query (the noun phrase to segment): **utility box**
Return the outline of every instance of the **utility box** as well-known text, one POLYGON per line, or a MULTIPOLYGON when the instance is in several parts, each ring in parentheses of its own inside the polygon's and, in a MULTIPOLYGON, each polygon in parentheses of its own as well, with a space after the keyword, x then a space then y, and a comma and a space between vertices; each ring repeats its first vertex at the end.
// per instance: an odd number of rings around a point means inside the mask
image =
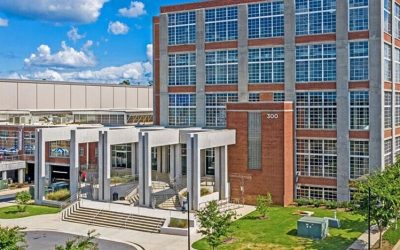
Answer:
POLYGON ((321 218, 305 216, 303 217, 297 221, 297 235, 303 237, 304 237, 315 239, 323 239, 327 236, 328 232, 328 220, 325 218, 321 218))

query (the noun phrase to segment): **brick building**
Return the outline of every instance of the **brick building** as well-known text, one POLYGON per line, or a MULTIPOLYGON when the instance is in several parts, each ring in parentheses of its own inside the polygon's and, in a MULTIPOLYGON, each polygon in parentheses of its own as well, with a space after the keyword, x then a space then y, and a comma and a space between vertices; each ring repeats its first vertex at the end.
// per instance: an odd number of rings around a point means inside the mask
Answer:
POLYGON ((248 203, 254 203, 254 195, 271 192, 276 203, 289 204, 296 196, 330 200, 349 200, 351 196, 349 181, 382 168, 393 161, 400 150, 400 77, 400 1, 366 0, 329 0, 323 1, 301 0, 215 0, 161 7, 160 16, 154 18, 154 118, 157 125, 170 127, 236 128, 236 145, 228 147, 231 198, 240 198, 244 195, 248 203))

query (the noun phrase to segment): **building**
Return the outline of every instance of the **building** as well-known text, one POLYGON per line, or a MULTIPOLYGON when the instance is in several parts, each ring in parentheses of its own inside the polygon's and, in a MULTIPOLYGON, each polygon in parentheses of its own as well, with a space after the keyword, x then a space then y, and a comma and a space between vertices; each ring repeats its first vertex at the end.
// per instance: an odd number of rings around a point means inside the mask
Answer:
MULTIPOLYGON (((35 178, 35 169, 36 133, 37 129, 70 127, 81 128, 102 128, 119 126, 152 125, 152 87, 73 83, 67 82, 12 80, 0 80, 0 170, 3 179, 11 179, 15 182, 33 182, 35 178)), ((47 144, 46 163, 53 174, 53 178, 59 180, 69 180, 69 141, 56 141, 47 144)), ((79 144, 80 165, 88 166, 97 163, 95 143, 79 144)), ((113 164, 117 164, 117 157, 115 155, 113 164)))
POLYGON ((228 164, 231 198, 253 203, 258 194, 271 192, 275 203, 287 205, 295 198, 305 197, 319 199, 347 201, 352 196, 349 182, 371 172, 383 169, 385 165, 393 162, 400 149, 400 65, 399 61, 400 55, 400 2, 387 0, 329 0, 323 1, 301 0, 211 0, 161 7, 161 15, 153 18, 154 38, 154 116, 155 124, 171 128, 184 128, 195 127, 236 130, 236 144, 228 147, 228 164))

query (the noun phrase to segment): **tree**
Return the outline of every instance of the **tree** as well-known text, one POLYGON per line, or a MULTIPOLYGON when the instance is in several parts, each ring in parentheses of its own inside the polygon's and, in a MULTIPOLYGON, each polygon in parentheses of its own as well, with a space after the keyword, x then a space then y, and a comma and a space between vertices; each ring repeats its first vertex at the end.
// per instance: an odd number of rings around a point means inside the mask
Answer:
POLYGON ((380 235, 379 242, 379 246, 382 247, 382 236, 384 229, 391 225, 393 219, 397 219, 399 217, 400 205, 400 162, 397 162, 390 166, 386 166, 385 171, 374 173, 369 176, 354 183, 357 190, 354 196, 355 210, 366 217, 368 217, 368 208, 370 208, 371 222, 377 225, 380 235))
POLYGON ((259 218, 263 219, 267 218, 267 213, 269 208, 272 204, 272 197, 270 193, 265 194, 267 195, 261 195, 257 196, 256 203, 256 209, 261 215, 261 217, 259 218))
POLYGON ((124 80, 118 84, 123 85, 129 85, 127 86, 131 85, 131 84, 130 80, 124 80))
POLYGON ((26 248, 27 246, 25 237, 25 233, 23 232, 24 228, 18 227, 1 227, 0 225, 0 249, 5 250, 22 250, 26 248))
POLYGON ((76 237, 76 238, 72 240, 68 240, 65 244, 65 246, 56 245, 55 250, 98 250, 98 244, 94 242, 95 238, 99 236, 99 234, 94 234, 96 230, 91 230, 87 233, 87 237, 84 238, 80 237, 76 237))
POLYGON ((25 212, 27 204, 32 198, 30 193, 27 191, 21 191, 23 192, 18 192, 16 195, 16 201, 18 205, 17 206, 19 212, 25 212))
POLYGON ((199 221, 200 225, 198 232, 202 234, 206 239, 209 245, 214 249, 215 249, 222 244, 224 238, 227 237, 230 232, 230 227, 233 220, 236 214, 230 211, 224 212, 220 212, 218 205, 216 201, 211 201, 205 208, 197 212, 197 220, 199 221))

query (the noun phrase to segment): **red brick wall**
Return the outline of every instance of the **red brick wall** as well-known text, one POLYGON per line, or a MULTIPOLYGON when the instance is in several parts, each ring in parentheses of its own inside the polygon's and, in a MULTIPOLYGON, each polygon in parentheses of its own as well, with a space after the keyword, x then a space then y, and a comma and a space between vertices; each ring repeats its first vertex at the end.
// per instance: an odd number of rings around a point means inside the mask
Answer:
MULTIPOLYGON (((227 105, 227 128, 236 130, 236 145, 230 146, 228 154, 229 170, 230 175, 235 174, 239 174, 250 175, 252 179, 245 181, 244 190, 245 203, 250 204, 255 204, 257 195, 271 193, 274 203, 287 206, 293 203, 294 176, 293 141, 294 141, 293 134, 294 125, 292 105, 289 103, 277 103, 268 102, 264 103, 236 103, 227 105), (262 118, 262 166, 261 170, 248 170, 248 125, 247 120, 249 111, 254 111, 261 112, 262 118), (278 114, 278 119, 268 119, 267 114, 278 114)), ((240 184, 240 178, 230 178, 231 192, 231 197, 241 199, 240 184)))

